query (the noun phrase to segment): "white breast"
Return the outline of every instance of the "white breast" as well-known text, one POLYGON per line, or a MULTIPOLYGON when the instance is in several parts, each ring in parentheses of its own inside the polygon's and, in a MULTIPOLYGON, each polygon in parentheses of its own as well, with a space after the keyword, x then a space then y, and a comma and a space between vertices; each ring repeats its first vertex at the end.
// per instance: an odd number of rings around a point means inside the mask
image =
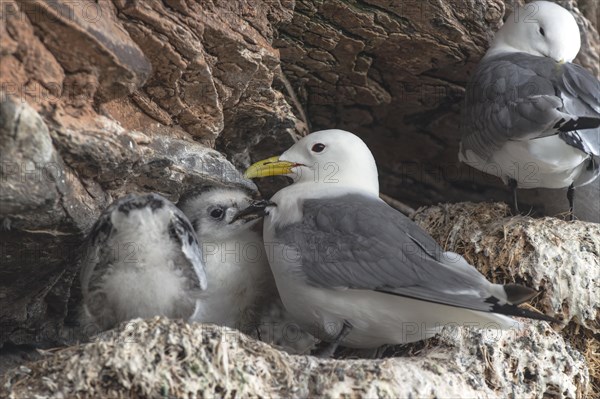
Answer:
POLYGON ((260 235, 248 230, 245 234, 237 235, 226 241, 219 242, 219 247, 212 252, 205 254, 205 268, 207 276, 208 288, 201 295, 197 310, 190 320, 208 323, 212 323, 246 330, 254 320, 256 308, 261 305, 260 301, 271 293, 272 279, 260 235))
POLYGON ((586 162, 589 156, 583 152, 567 144, 557 136, 550 136, 533 140, 521 141, 507 141, 502 148, 495 152, 489 161, 483 160, 470 150, 466 150, 466 157, 461 156, 461 160, 471 166, 486 173, 500 177, 507 184, 509 178, 517 180, 519 188, 561 188, 568 187, 585 170, 586 162))
POLYGON ((87 313, 96 315, 96 322, 102 329, 111 328, 115 323, 138 317, 146 318, 161 315, 172 318, 187 318, 194 312, 196 292, 191 292, 190 283, 180 269, 189 266, 181 251, 180 244, 170 239, 167 231, 169 212, 159 210, 154 213, 149 209, 132 210, 127 217, 117 212, 112 215, 112 222, 115 227, 113 235, 105 244, 108 249, 113 252, 114 260, 106 268, 104 274, 97 277, 102 280, 96 283, 98 288, 90 292, 85 304, 87 313), (177 267, 175 262, 185 262, 177 267))

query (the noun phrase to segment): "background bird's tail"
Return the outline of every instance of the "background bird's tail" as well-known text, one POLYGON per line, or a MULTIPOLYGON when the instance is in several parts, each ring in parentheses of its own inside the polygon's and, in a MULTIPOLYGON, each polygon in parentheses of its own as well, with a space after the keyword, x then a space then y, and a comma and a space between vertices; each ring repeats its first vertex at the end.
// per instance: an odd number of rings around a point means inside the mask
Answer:
POLYGON ((566 132, 580 130, 590 129, 594 129, 600 126, 600 118, 590 117, 585 117, 580 117, 567 120, 562 119, 555 124, 554 128, 561 132, 566 132))

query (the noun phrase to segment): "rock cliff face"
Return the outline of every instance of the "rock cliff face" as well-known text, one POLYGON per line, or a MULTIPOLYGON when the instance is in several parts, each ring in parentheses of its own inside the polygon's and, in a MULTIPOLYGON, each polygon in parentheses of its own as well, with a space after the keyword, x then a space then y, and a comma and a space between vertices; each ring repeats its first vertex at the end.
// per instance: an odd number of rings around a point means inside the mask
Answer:
MULTIPOLYGON (((280 48, 283 71, 292 83, 307 111, 312 131, 334 126, 358 133, 372 149, 380 169, 381 191, 415 206, 445 202, 488 199, 509 201, 509 192, 497 178, 482 174, 458 162, 459 114, 466 83, 504 17, 512 10, 512 2, 499 0, 472 1, 466 0, 444 1, 383 1, 379 0, 351 1, 336 0, 326 1, 298 0, 291 22, 282 25, 275 45, 280 48)), ((598 74, 600 70, 600 42, 596 28, 598 17, 591 2, 581 2, 585 15, 577 8, 577 1, 558 1, 564 6, 572 10, 583 33, 582 50, 576 61, 598 74)), ((553 215, 568 210, 565 190, 521 190, 520 198, 546 214, 553 215)), ((577 205, 588 220, 600 222, 600 182, 582 189, 577 205)))
MULTIPOLYGON (((157 192, 176 202, 181 194, 204 185, 236 185, 257 189, 237 172, 253 161, 282 152, 307 131, 335 127, 359 133, 373 150, 380 169, 382 191, 413 206, 463 200, 508 199, 508 192, 499 182, 457 164, 458 115, 466 81, 511 5, 500 0, 352 1, 333 0, 223 1, 150 0, 146 1, 42 1, 4 0, 0 7, 0 344, 56 344, 74 286, 79 244, 101 210, 116 198, 128 192, 157 192)), ((583 33, 583 49, 577 61, 598 73, 597 2, 590 0, 560 0, 575 13, 583 33)), ((567 209, 563 194, 541 190, 521 193, 523 201, 554 215, 567 209)), ((600 183, 596 182, 578 195, 578 215, 585 219, 600 222, 600 183)), ((274 179, 261 183, 261 192, 267 196, 284 181, 274 179)))
POLYGON ((0 343, 53 342, 67 310, 67 302, 76 267, 75 256, 82 237, 104 207, 126 192, 159 192, 175 202, 184 191, 210 184, 256 186, 243 178, 227 157, 239 166, 247 165, 254 154, 278 153, 293 143, 293 136, 304 131, 274 80, 282 81, 278 51, 271 44, 278 25, 292 19, 294 3, 208 2, 149 1, 136 3, 126 2, 2 1, 0 25, 0 82, 1 92, 0 125, 2 189, 0 195, 0 216, 2 220, 2 282, 0 288, 0 343))

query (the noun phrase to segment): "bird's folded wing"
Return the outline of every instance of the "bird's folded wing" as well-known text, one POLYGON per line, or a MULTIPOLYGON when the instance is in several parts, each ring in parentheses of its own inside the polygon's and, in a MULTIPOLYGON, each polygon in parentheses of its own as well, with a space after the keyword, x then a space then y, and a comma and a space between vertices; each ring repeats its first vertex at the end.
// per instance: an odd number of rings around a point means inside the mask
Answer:
POLYGON ((312 286, 340 289, 361 289, 377 291, 470 309, 488 311, 493 308, 492 303, 501 300, 490 283, 473 267, 457 254, 446 252, 424 231, 409 219, 378 199, 360 195, 350 195, 341 197, 305 201, 303 208, 303 218, 301 222, 277 230, 277 237, 298 251, 301 264, 296 272, 312 286))
POLYGON ((191 224, 185 214, 171 203, 169 203, 173 213, 169 225, 169 231, 172 237, 176 238, 181 245, 182 252, 189 262, 194 272, 190 273, 188 269, 182 270, 192 281, 197 282, 198 286, 204 291, 207 287, 207 280, 202 256, 202 252, 198 243, 195 232, 191 224))
MULTIPOLYGON (((567 63, 563 65, 562 83, 565 93, 575 98, 578 98, 592 110, 596 115, 600 115, 600 81, 590 72, 584 68, 576 64, 571 63, 567 63)), ((586 113, 585 115, 590 115, 586 113)))
MULTIPOLYGON (((588 71, 579 65, 568 63, 563 66, 560 76, 556 78, 556 84, 559 88, 561 92, 561 96, 564 100, 564 109, 567 113, 600 121, 600 81, 588 71)), ((581 129, 575 131, 563 132, 559 134, 562 139, 570 145, 579 149, 589 154, 600 156, 600 126, 595 128, 581 129)))
POLYGON ((584 101, 592 100, 594 96, 586 89, 581 91, 580 87, 588 88, 589 80, 580 74, 581 70, 570 64, 558 64, 550 58, 533 56, 525 53, 506 53, 482 60, 468 85, 461 117, 461 123, 463 150, 472 150, 485 159, 492 152, 498 149, 508 140, 529 140, 559 133, 561 126, 569 122, 574 123, 581 116, 564 107, 567 83, 574 94, 579 92, 584 101), (563 84, 562 77, 566 70, 570 78, 563 84))
POLYGON ((93 225, 91 230, 82 244, 82 247, 78 254, 78 262, 80 266, 80 274, 81 288, 84 295, 88 292, 94 290, 100 282, 98 275, 101 275, 111 262, 114 255, 114 248, 108 248, 108 242, 109 238, 113 232, 113 228, 110 217, 112 211, 116 209, 116 204, 111 204, 100 216, 93 225))

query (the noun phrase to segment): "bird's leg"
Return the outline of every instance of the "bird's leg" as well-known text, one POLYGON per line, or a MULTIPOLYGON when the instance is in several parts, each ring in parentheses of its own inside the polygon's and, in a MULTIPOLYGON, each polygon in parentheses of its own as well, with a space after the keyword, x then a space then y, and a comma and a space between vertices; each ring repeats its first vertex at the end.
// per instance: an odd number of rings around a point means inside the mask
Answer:
POLYGON ((517 197, 517 188, 518 184, 516 180, 512 178, 509 178, 508 183, 508 184, 512 191, 513 197, 513 209, 515 213, 515 214, 519 214, 518 202, 517 197))
POLYGON ((258 325, 255 326, 255 331, 257 335, 257 340, 263 342, 262 336, 260 328, 260 326, 258 325))
POLYGON ((390 348, 391 345, 387 344, 385 344, 376 349, 375 355, 375 359, 378 359, 383 358, 384 355, 388 348, 390 348))
POLYGON ((574 201, 575 189, 573 185, 573 183, 571 183, 571 184, 568 188, 567 193, 567 197, 569 204, 569 210, 570 214, 569 219, 571 221, 575 220, 574 211, 574 201))
POLYGON ((333 356, 336 350, 340 344, 348 335, 351 331, 353 327, 348 321, 344 320, 342 328, 337 336, 333 341, 323 348, 317 350, 314 354, 314 356, 324 358, 329 358, 333 356))

